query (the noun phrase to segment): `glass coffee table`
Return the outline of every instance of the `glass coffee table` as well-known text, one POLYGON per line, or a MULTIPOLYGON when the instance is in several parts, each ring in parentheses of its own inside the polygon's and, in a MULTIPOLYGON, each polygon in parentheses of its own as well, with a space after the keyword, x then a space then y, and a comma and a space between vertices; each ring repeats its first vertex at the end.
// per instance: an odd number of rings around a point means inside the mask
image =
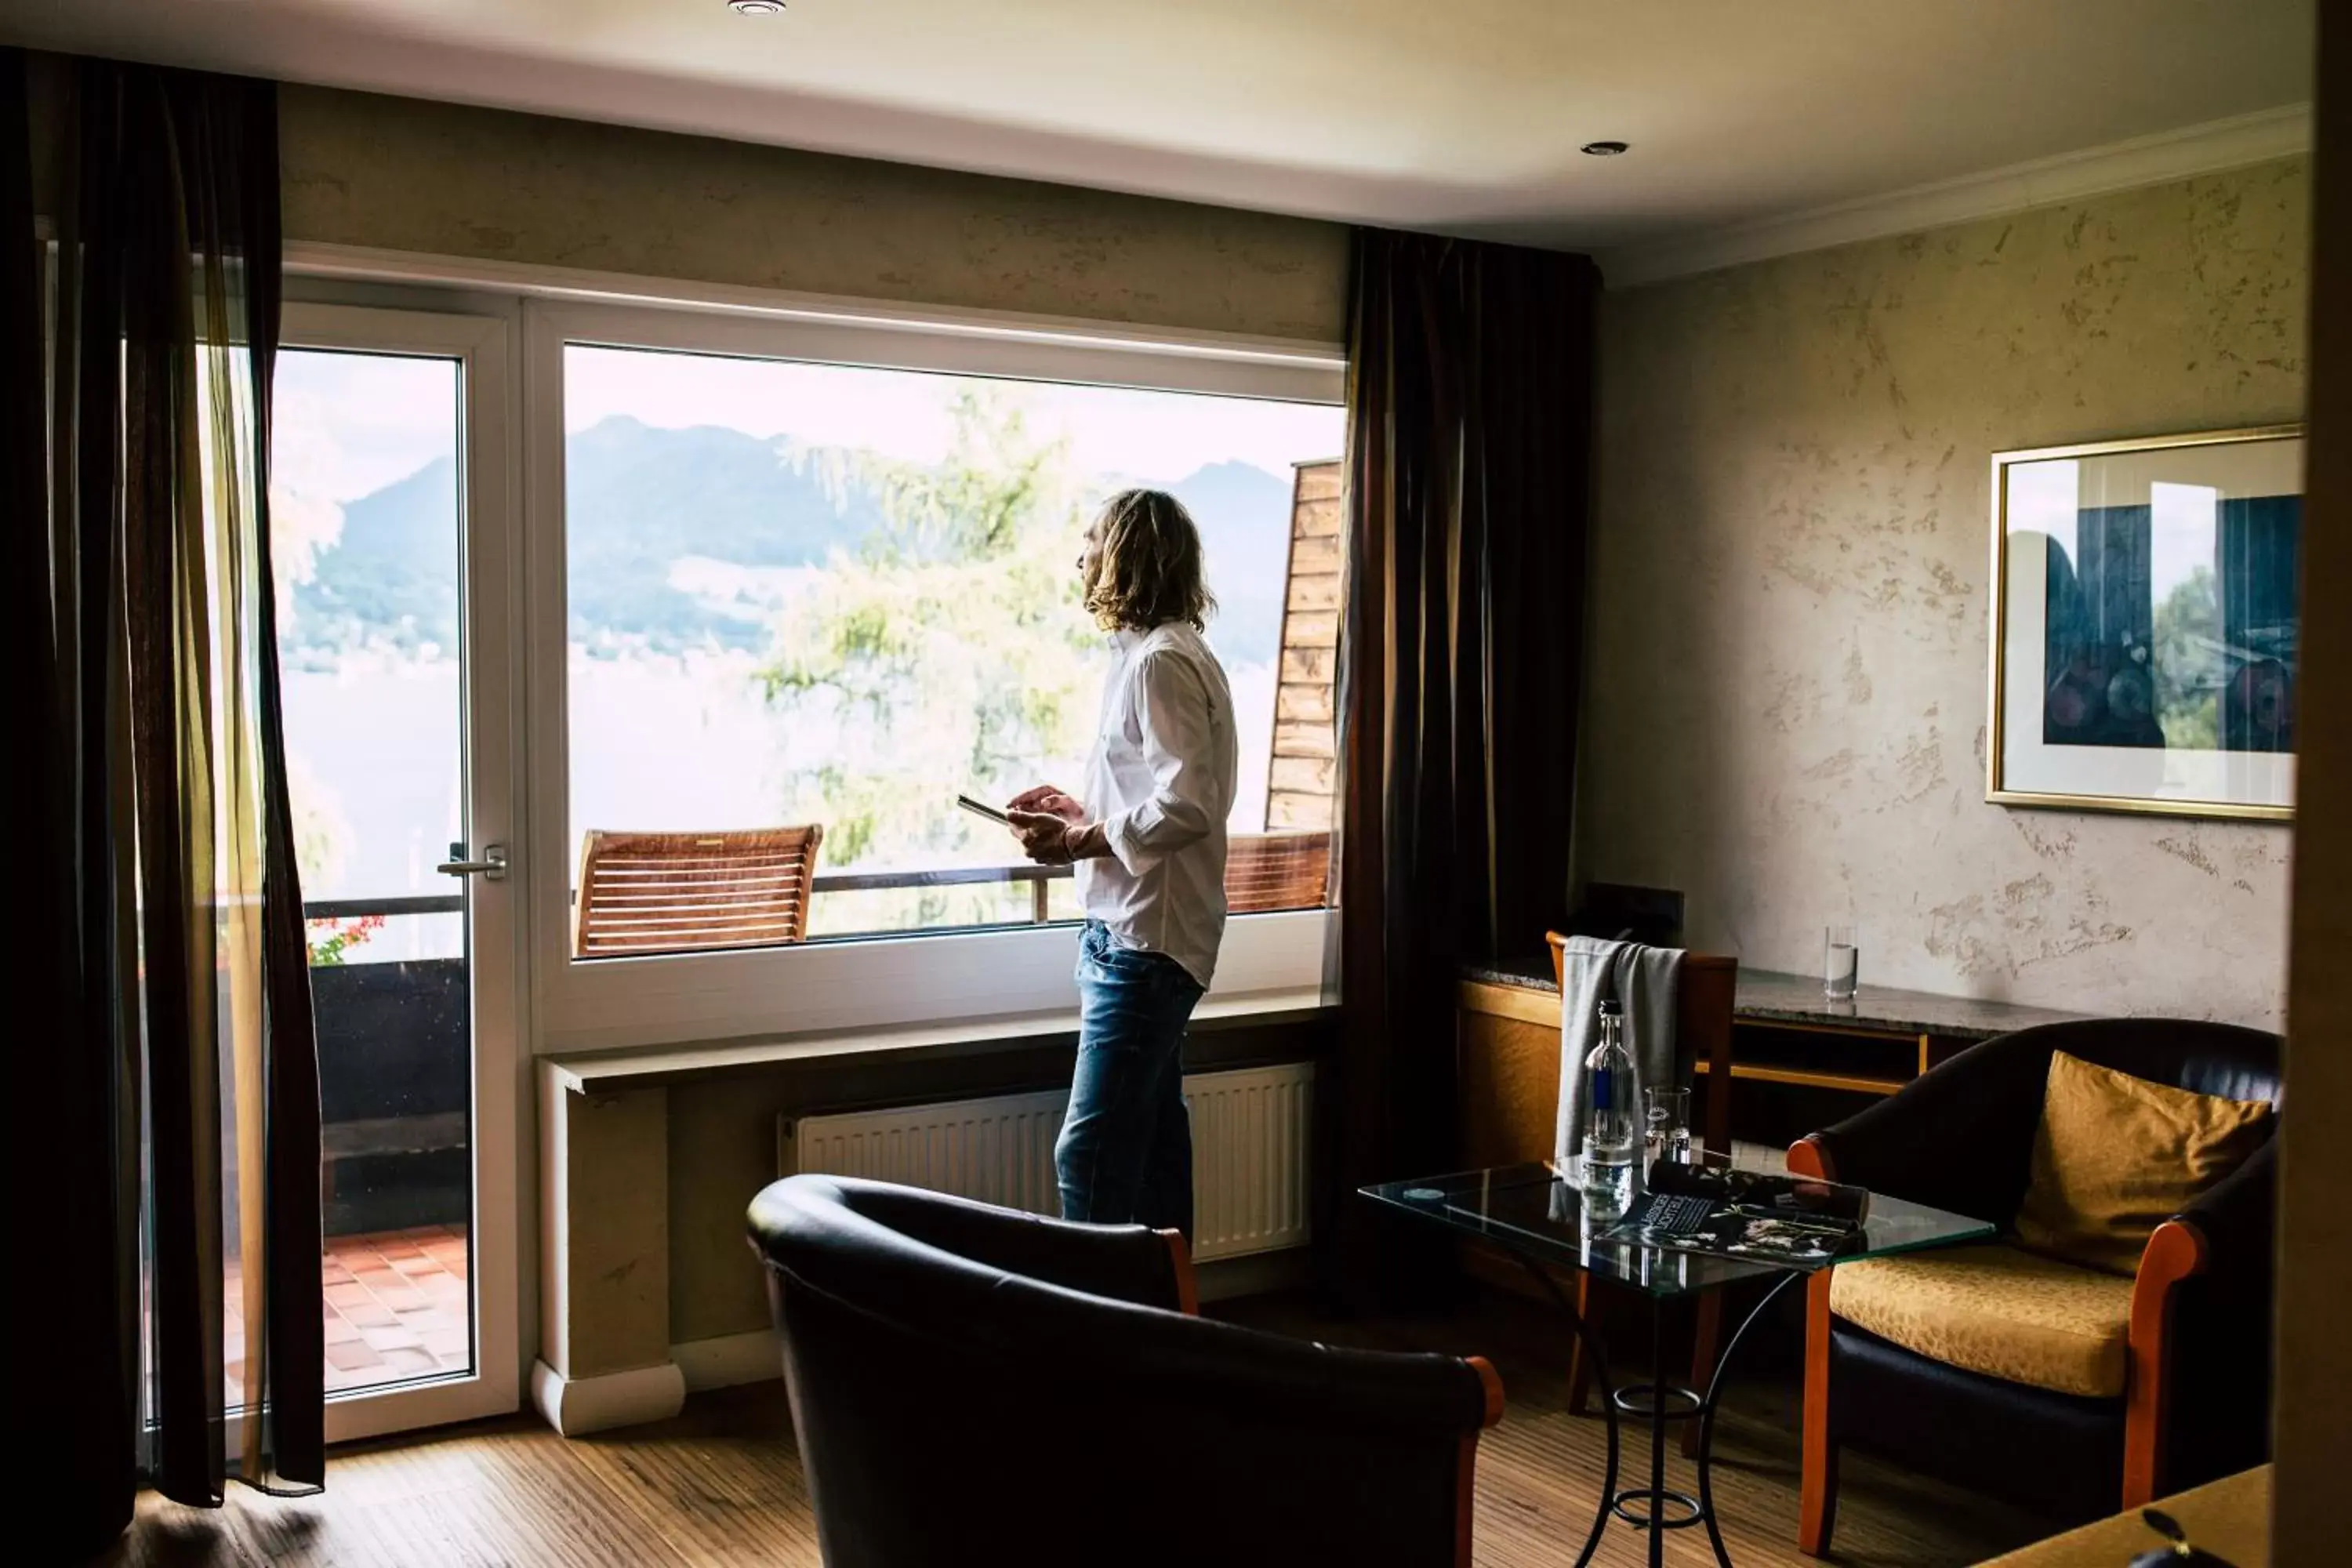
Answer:
POLYGON ((1569 1320, 1592 1366, 1607 1428, 1607 1458, 1601 1495, 1577 1567, 1590 1563, 1612 1516, 1649 1534, 1649 1563, 1662 1563, 1664 1531, 1704 1525, 1718 1563, 1730 1568, 1710 1492, 1710 1448, 1716 1412, 1727 1369, 1746 1336, 1790 1286, 1830 1265, 1986 1238, 1996 1230, 1990 1224, 1887 1196, 1775 1173, 1783 1186, 1759 1186, 1766 1173, 1737 1173, 1723 1157, 1709 1155, 1697 1167, 1727 1185, 1727 1194, 1705 1237, 1680 1238, 1643 1232, 1629 1223, 1604 1224, 1586 1215, 1578 1188, 1549 1163, 1536 1163, 1378 1184, 1360 1189, 1364 1198, 1416 1220, 1498 1245, 1520 1260, 1569 1320), (1675 1383, 1664 1375, 1662 1320, 1666 1302, 1750 1280, 1769 1281, 1769 1288, 1727 1342, 1703 1391, 1675 1383), (1614 1388, 1601 1339, 1551 1275, 1551 1268, 1568 1268, 1650 1299, 1653 1316, 1652 1381, 1614 1388), (1620 1415, 1647 1419, 1651 1450, 1648 1485, 1620 1489, 1620 1415), (1695 1496, 1665 1486, 1667 1424, 1697 1420, 1695 1496), (1864 1216, 1850 1236, 1834 1239, 1810 1232, 1819 1213, 1841 1209, 1864 1216))

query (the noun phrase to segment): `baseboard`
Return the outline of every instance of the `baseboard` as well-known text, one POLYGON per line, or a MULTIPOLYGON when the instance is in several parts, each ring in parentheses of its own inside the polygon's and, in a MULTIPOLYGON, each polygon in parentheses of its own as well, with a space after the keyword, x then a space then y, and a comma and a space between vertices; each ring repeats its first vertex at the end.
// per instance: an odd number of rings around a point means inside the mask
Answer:
POLYGON ((1197 1296, 1203 1302, 1229 1300, 1301 1288, 1311 1280, 1310 1252, 1307 1247, 1297 1247, 1195 1264, 1197 1296))
POLYGON ((683 1374, 685 1388, 690 1393, 778 1379, 782 1374, 780 1344, 772 1330, 761 1330, 678 1343, 670 1347, 671 1359, 683 1374))
POLYGON ((667 1418, 682 1411, 688 1385, 677 1364, 671 1363, 590 1377, 566 1378, 542 1362, 533 1363, 530 1383, 532 1402, 553 1428, 566 1437, 667 1418))

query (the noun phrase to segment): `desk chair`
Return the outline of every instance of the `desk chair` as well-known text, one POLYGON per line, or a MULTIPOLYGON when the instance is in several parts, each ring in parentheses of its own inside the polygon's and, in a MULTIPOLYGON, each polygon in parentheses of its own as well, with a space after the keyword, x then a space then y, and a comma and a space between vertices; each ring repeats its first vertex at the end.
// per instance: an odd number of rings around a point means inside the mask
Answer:
MULTIPOLYGON (((1695 1076, 1705 1078, 1704 1126, 1693 1131, 1707 1150, 1729 1153, 1730 1069, 1738 958, 1685 952, 1678 972, 1676 1037, 1678 1056, 1694 1063, 1695 1076)), ((1696 1299, 1690 1387, 1706 1389, 1719 1352, 1723 1291, 1711 1289, 1696 1299)), ((1580 1415, 1586 1409, 1591 1372, 1580 1339, 1571 1351, 1570 1408, 1580 1415)), ((1564 987, 1566 934, 1548 931, 1546 937, 1556 984, 1564 987)), ((1580 1272, 1575 1288, 1579 1314, 1589 1312, 1591 1277, 1580 1272)), ((1696 1453, 1696 1423, 1685 1422, 1682 1439, 1685 1453, 1696 1453)), ((1549 1156, 1552 1129, 1547 1126, 1545 1156, 1549 1156)), ((1553 1079, 1555 1098, 1558 1091, 1557 1068, 1553 1079)))
MULTIPOLYGON (((1461 1040, 1457 1136, 1465 1165, 1485 1167, 1549 1160, 1552 1158, 1560 1085, 1559 1004, 1538 991, 1507 991, 1518 1005, 1507 1018, 1481 1017, 1461 1040)), ((1677 1022, 1679 1049, 1703 1068, 1706 1090, 1698 1132, 1711 1148, 1728 1149, 1729 1109, 1727 1085, 1738 963, 1732 957, 1686 952, 1680 969, 1677 1022)), ((1721 1310, 1719 1292, 1699 1298, 1693 1355, 1694 1384, 1704 1388, 1719 1350, 1721 1310)), ((1520 1265, 1473 1247, 1465 1252, 1465 1266, 1476 1277, 1506 1289, 1533 1289, 1520 1265)), ((1591 1374, 1580 1342, 1570 1350, 1571 1408, 1585 1410, 1591 1374)), ((1564 1284, 1583 1313, 1597 1305, 1584 1275, 1564 1284)), ((1556 983, 1560 978, 1565 935, 1547 933, 1556 983)), ((1696 1448, 1696 1423, 1685 1423, 1685 1452, 1696 1448)))

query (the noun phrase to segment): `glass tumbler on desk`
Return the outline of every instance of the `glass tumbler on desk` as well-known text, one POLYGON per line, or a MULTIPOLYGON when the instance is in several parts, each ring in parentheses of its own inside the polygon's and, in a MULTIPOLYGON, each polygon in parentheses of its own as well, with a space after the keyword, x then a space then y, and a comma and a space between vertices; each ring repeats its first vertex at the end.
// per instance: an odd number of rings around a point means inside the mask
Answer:
POLYGON ((1855 997, 1858 981, 1858 948, 1856 929, 1850 925, 1832 925, 1825 928, 1824 956, 1825 992, 1830 1000, 1851 1001, 1855 997))
POLYGON ((1662 1159, 1676 1163, 1689 1164, 1693 1157, 1689 1119, 1690 1089, 1675 1088, 1652 1087, 1643 1089, 1645 1121, 1645 1169, 1662 1159))

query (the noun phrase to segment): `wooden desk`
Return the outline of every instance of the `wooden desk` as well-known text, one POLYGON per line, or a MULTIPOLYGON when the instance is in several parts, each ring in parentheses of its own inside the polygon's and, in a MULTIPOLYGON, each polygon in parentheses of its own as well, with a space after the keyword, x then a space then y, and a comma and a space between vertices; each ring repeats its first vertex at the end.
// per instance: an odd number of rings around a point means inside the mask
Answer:
POLYGON ((1851 1002, 1832 1002, 1817 977, 1742 969, 1734 1006, 1736 1025, 1750 1049, 1735 1051, 1734 1077, 1880 1095, 1891 1093, 1949 1056, 1980 1040, 2036 1025, 2070 1019, 2079 1015, 2010 1003, 1864 984, 1851 1002), (1790 1047, 1807 1039, 1817 1047, 1809 1053, 1790 1047))
MULTIPOLYGON (((2158 1500, 2156 1505, 2182 1525, 2193 1544, 2217 1554, 2238 1568, 2265 1568, 2270 1555, 2273 1468, 2266 1465, 2158 1500)), ((2165 1544, 2135 1510, 2074 1530, 1990 1561, 1980 1568, 2123 1568, 2135 1555, 2165 1544)))
MULTIPOLYGON (((1968 1046, 1997 1035, 2078 1015, 2001 1002, 1864 984, 1852 1003, 1831 1003, 1817 978, 1742 968, 1737 975, 1730 1075, 1758 1103, 1732 1112, 1733 1136, 1778 1145, 1860 1109, 1860 1100, 1838 1097, 1884 1097, 1968 1046)), ((1526 1140, 1501 1131, 1541 1124, 1548 1145, 1558 1082, 1559 1002, 1548 955, 1527 962, 1465 969, 1458 989, 1465 1164, 1504 1163, 1526 1140)), ((1696 1062, 1702 1100, 1709 1097, 1709 1062, 1696 1062)))

